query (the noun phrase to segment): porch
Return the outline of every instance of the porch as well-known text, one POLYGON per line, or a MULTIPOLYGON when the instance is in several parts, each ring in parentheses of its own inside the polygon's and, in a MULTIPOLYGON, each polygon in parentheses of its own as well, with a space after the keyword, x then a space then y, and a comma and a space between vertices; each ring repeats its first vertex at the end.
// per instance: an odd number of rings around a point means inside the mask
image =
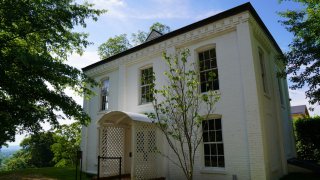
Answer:
POLYGON ((106 114, 98 121, 99 141, 99 157, 100 155, 98 166, 100 179, 110 179, 121 176, 121 179, 154 179, 161 177, 157 165, 161 164, 158 151, 158 141, 159 135, 155 125, 146 115, 136 113, 117 111, 113 111, 106 114))

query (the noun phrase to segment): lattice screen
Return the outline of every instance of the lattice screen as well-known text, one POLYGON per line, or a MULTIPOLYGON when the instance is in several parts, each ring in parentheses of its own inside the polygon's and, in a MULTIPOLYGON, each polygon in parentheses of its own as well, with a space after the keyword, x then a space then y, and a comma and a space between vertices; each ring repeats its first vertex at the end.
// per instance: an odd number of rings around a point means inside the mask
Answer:
POLYGON ((157 154, 156 143, 156 129, 154 125, 155 124, 146 123, 139 122, 135 123, 136 127, 135 133, 136 147, 134 151, 135 159, 134 158, 135 163, 134 168, 135 166, 134 172, 136 180, 137 179, 148 179, 155 178, 157 177, 156 158, 157 154))
MULTIPOLYGON (((122 157, 122 162, 121 166, 122 172, 123 174, 123 167, 124 151, 124 147, 125 129, 121 127, 102 127, 100 133, 100 156, 105 157, 122 157)), ((109 176, 118 175, 119 173, 119 160, 115 159, 101 159, 100 162, 100 177, 105 177, 109 176)))

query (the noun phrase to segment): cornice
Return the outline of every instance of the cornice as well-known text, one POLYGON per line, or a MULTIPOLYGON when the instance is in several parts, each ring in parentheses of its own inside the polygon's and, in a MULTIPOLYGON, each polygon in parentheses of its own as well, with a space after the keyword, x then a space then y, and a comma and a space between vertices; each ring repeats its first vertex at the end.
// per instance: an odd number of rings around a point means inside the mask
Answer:
POLYGON ((250 17, 249 12, 250 11, 246 11, 239 14, 225 18, 215 22, 208 24, 196 29, 187 32, 176 36, 164 41, 155 44, 147 47, 140 50, 127 55, 121 57, 113 61, 111 61, 93 68, 85 72, 89 77, 95 77, 115 70, 122 64, 132 64, 141 61, 147 57, 151 57, 157 54, 161 53, 166 50, 166 48, 182 46, 190 43, 211 37, 232 30, 236 29, 236 26, 241 23, 248 22, 250 17))

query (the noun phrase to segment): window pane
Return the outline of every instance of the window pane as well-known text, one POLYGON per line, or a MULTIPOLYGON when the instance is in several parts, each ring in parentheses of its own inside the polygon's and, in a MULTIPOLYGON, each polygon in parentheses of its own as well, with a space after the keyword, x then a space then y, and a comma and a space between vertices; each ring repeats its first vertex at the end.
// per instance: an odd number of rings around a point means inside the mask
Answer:
POLYGON ((225 167, 224 160, 224 156, 219 156, 218 159, 218 167, 225 167))
POLYGON ((204 58, 205 60, 209 59, 209 51, 205 51, 204 54, 204 58))
POLYGON ((211 155, 217 155, 217 144, 210 144, 211 155))
POLYGON ((209 131, 209 142, 215 142, 216 140, 216 136, 214 131, 209 131))
POLYGON ((211 66, 212 68, 216 68, 217 66, 216 58, 212 58, 210 61, 211 66))
POLYGON ((215 122, 215 130, 220 130, 221 128, 221 119, 216 119, 215 122))
POLYGON ((208 132, 203 132, 203 142, 208 142, 208 132))
POLYGON ((210 52, 210 58, 215 58, 216 56, 216 54, 215 49, 211 49, 210 52))
POLYGON ((208 144, 204 144, 204 155, 210 155, 210 145, 208 144))
POLYGON ((207 92, 206 87, 206 82, 202 83, 201 84, 201 92, 207 92))
POLYGON ((201 53, 199 53, 199 61, 201 62, 203 59, 203 54, 201 53))
POLYGON ((217 142, 221 142, 222 140, 222 132, 223 131, 220 130, 216 131, 216 140, 217 142))
POLYGON ((210 156, 205 156, 205 166, 211 166, 211 163, 210 156))
POLYGON ((218 153, 216 154, 220 155, 224 155, 223 146, 223 144, 217 144, 218 153))
POLYGON ((211 156, 211 162, 213 167, 217 167, 218 163, 217 165, 217 156, 211 156))
POLYGON ((216 120, 208 120, 209 124, 209 129, 211 130, 215 130, 214 125, 214 121, 216 120))

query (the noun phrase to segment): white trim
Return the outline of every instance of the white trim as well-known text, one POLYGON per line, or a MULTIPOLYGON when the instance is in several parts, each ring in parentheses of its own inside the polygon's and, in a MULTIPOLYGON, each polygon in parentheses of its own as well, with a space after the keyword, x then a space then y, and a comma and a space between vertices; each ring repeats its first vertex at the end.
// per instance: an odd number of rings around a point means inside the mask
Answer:
MULTIPOLYGON (((149 119, 147 115, 137 113, 121 111, 110 111, 110 112, 102 116, 96 123, 98 127, 105 123, 108 123, 113 124, 117 123, 116 120, 114 120, 113 116, 120 116, 118 115, 122 116, 121 118, 125 119, 125 117, 129 117, 129 119, 133 121, 137 121, 149 123, 153 123, 154 121, 150 119, 149 119), (109 122, 104 122, 104 121, 108 121, 109 122)), ((118 119, 121 117, 118 117, 117 121, 118 119)))

